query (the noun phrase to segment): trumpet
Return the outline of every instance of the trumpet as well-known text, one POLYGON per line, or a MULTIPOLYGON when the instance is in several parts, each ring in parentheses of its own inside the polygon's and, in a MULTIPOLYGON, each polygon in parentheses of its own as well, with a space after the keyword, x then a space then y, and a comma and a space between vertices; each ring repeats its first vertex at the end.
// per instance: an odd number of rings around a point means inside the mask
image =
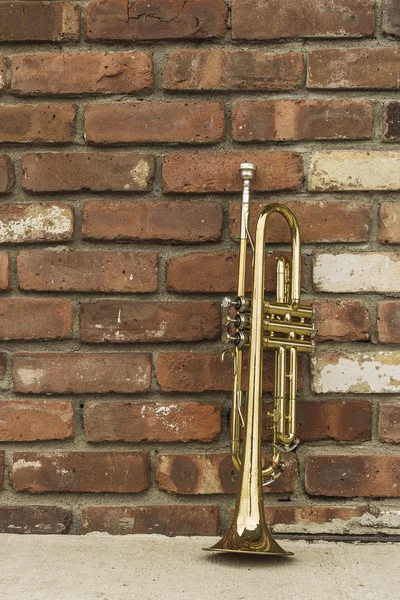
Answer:
POLYGON ((256 167, 248 162, 240 165, 243 187, 237 298, 224 298, 221 306, 227 311, 222 320, 226 328, 222 338, 225 343, 233 344, 233 349, 224 351, 222 359, 229 353, 233 360, 233 403, 231 415, 231 451, 233 464, 239 472, 239 484, 233 520, 227 533, 217 544, 205 550, 274 555, 290 555, 274 539, 266 523, 263 501, 263 487, 269 485, 281 475, 283 467, 282 455, 295 449, 300 441, 296 437, 296 405, 298 353, 311 353, 314 348, 313 308, 300 304, 301 249, 298 222, 289 208, 280 204, 271 204, 264 209, 258 218, 254 243, 249 232, 250 183, 256 172, 256 167), (292 253, 290 262, 283 256, 278 257, 276 269, 276 301, 267 301, 264 296, 265 260, 265 238, 267 221, 274 212, 280 215, 286 220, 291 233, 292 253), (264 349, 272 349, 275 353, 275 373, 272 411, 267 413, 272 434, 271 458, 268 464, 262 469, 262 373, 264 349), (245 290, 247 250, 249 244, 253 251, 253 288, 251 297, 246 296, 245 290), (247 389, 244 391, 243 372, 243 351, 248 350, 247 389))

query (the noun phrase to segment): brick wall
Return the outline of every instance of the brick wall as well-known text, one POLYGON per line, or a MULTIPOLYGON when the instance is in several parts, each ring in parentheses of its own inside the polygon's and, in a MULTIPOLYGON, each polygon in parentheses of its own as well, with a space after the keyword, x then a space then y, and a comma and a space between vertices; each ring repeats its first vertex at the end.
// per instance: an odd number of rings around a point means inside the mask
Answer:
MULTIPOLYGON (((251 214, 252 230, 261 208, 271 201, 286 202, 299 217, 303 243, 303 299, 316 304, 318 349, 312 360, 304 359, 300 375, 298 423, 302 445, 285 459, 284 475, 266 490, 267 518, 277 529, 293 531, 400 531, 400 348, 400 149, 400 4, 395 0, 209 0, 155 0, 0 1, 0 339, 0 532, 75 533, 102 530, 114 533, 216 534, 229 522, 237 480, 229 455, 231 364, 220 362, 220 299, 236 289, 241 180, 237 169, 242 160, 256 163, 251 214)), ((271 222, 266 288, 274 290, 273 266, 278 250, 289 250, 286 227, 277 219, 271 222)), ((266 402, 272 385, 272 356, 265 355, 266 402)))

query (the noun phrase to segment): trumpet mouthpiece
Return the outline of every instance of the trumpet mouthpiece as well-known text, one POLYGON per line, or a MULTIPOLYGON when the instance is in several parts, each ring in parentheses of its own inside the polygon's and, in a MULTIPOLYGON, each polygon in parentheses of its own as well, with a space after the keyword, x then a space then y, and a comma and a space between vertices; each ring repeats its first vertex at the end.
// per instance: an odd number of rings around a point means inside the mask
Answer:
POLYGON ((240 165, 240 169, 243 180, 244 179, 250 180, 253 179, 256 169, 255 165, 251 163, 243 163, 240 165))

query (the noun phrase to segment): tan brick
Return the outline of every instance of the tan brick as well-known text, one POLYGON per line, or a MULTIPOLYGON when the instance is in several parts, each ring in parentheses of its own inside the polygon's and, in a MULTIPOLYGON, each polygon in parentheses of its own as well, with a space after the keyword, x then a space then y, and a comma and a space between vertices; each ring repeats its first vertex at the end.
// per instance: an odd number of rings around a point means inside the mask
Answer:
POLYGON ((66 143, 74 141, 76 133, 75 116, 76 118, 76 106, 71 104, 42 104, 38 105, 6 105, 0 106, 0 143, 66 143))
POLYGON ((114 402, 86 402, 84 410, 84 422, 86 439, 90 442, 119 441, 138 443, 143 441, 154 442, 184 442, 191 441, 210 442, 218 438, 221 427, 221 405, 215 403, 185 402, 173 402, 169 401, 145 403, 133 402, 114 402))
POLYGON ((7 64, 6 59, 2 56, 0 56, 0 90, 2 90, 5 86, 6 88, 7 80, 7 64))
POLYGON ((260 101, 240 100, 235 103, 232 116, 233 122, 233 138, 239 142, 254 141, 322 140, 337 139, 371 139, 373 132, 373 103, 369 101, 346 99, 333 100, 264 100, 260 101))
POLYGON ((155 165, 153 156, 129 153, 111 153, 82 152, 69 154, 53 153, 23 154, 22 163, 23 172, 21 182, 23 189, 34 192, 103 191, 119 191, 123 192, 144 191, 151 188, 155 165))
POLYGON ((123 104, 95 104, 87 106, 85 110, 85 124, 86 140, 90 143, 98 144, 179 142, 184 143, 212 143, 224 139, 225 129, 223 104, 219 102, 204 101, 160 102, 146 102, 123 104))
POLYGON ((72 438, 74 435, 74 412, 72 402, 52 401, 47 400, 41 401, 21 401, 7 400, 0 402, 0 441, 5 442, 15 441, 17 442, 61 439, 72 438))
POLYGON ((226 30, 227 9, 225 0, 187 0, 183 3, 179 0, 164 0, 160 2, 156 0, 137 0, 133 3, 126 0, 95 0, 89 4, 87 14, 87 39, 91 41, 96 40, 131 40, 186 39, 190 40, 216 38, 223 38, 226 30))
POLYGON ((379 208, 379 242, 387 244, 395 243, 400 243, 400 208, 397 203, 382 203, 379 208))
POLYGON ((377 325, 378 341, 382 343, 400 343, 400 302, 395 300, 387 301, 379 302, 377 306, 377 325))
POLYGON ((138 292, 151 292, 157 290, 157 265, 158 255, 153 252, 87 251, 76 251, 28 250, 19 252, 17 260, 17 265, 19 285, 21 289, 43 291, 66 291, 107 292, 131 293, 138 292))
MULTIPOLYGON (((175 494, 191 495, 228 493, 233 494, 237 492, 238 474, 232 463, 231 454, 157 454, 156 475, 158 487, 163 491, 175 494)), ((285 458, 285 467, 281 476, 270 485, 263 488, 264 492, 279 493, 294 491, 297 481, 297 460, 293 454, 287 454, 285 458)), ((264 458, 268 460, 268 454, 264 458)))
POLYGON ((112 535, 139 534, 155 534, 171 536, 216 535, 220 534, 219 507, 215 505, 198 506, 191 504, 189 505, 132 506, 109 507, 105 506, 93 506, 84 508, 82 512, 82 527, 81 534, 96 531, 106 532, 112 535))
POLYGON ((82 235, 85 239, 108 240, 156 240, 172 242, 191 243, 213 242, 221 239, 222 232, 223 216, 221 204, 216 202, 157 201, 153 200, 132 202, 132 200, 126 201, 90 201, 84 204, 83 213, 82 235))
POLYGON ((368 292, 387 293, 400 291, 400 253, 393 253, 354 252, 338 254, 316 254, 314 258, 313 279, 315 290, 335 293, 344 292, 368 292))
POLYGON ((73 239, 74 217, 74 213, 72 207, 64 203, 47 203, 15 204, 0 204, 0 243, 23 243, 42 242, 67 241, 73 239))
POLYGON ((309 51, 308 59, 307 87, 317 89, 321 88, 340 89, 400 89, 400 48, 391 46, 392 47, 372 48, 322 49, 309 51))
POLYGON ((10 288, 10 275, 11 277, 10 268, 10 254, 7 252, 0 252, 0 290, 4 290, 10 288))
POLYGON ((298 0, 295 4, 290 0, 245 0, 232 0, 232 39, 265 40, 287 38, 324 38, 357 37, 372 36, 374 32, 375 13, 373 0, 340 0, 333 2, 316 3, 315 0, 298 0))
POLYGON ((368 505, 363 505, 354 506, 345 506, 341 505, 335 506, 317 505, 307 506, 269 506, 265 508, 265 515, 270 526, 279 525, 306 524, 323 524, 331 522, 338 519, 343 521, 347 521, 354 518, 361 517, 364 513, 368 512, 368 505))
POLYGON ((166 193, 174 192, 183 193, 218 193, 223 192, 236 193, 242 191, 243 183, 239 169, 241 162, 253 162, 257 168, 257 173, 252 184, 252 190, 256 192, 280 190, 297 190, 301 188, 303 179, 303 167, 302 158, 299 154, 291 152, 232 152, 228 153, 216 152, 199 153, 171 154, 165 157, 163 163, 163 188, 166 193))
POLYGON ((14 186, 15 180, 14 166, 9 157, 5 155, 0 155, 0 193, 7 193, 11 192, 14 186))
POLYGON ((385 393, 394 394, 399 393, 400 387, 399 371, 400 353, 396 351, 374 351, 354 352, 350 351, 336 352, 317 352, 311 360, 312 364, 312 388, 315 393, 385 393))
POLYGON ((381 401, 379 408, 379 425, 378 432, 380 441, 388 443, 400 443, 400 403, 393 401, 381 401))
POLYGON ((368 340, 370 336, 370 329, 371 325, 369 312, 363 302, 358 300, 336 300, 322 300, 312 301, 316 311, 315 318, 315 341, 359 341, 368 340))
POLYGON ((198 341, 209 339, 215 340, 220 334, 220 304, 216 302, 176 302, 172 301, 164 302, 151 301, 99 300, 98 301, 81 303, 80 326, 80 336, 82 341, 94 343, 104 342, 119 343, 193 341, 198 341))
POLYGON ((239 50, 229 51, 223 49, 195 50, 182 49, 174 52, 170 55, 164 71, 163 82, 163 87, 167 89, 182 90, 222 90, 233 91, 237 90, 286 91, 300 88, 303 84, 303 58, 300 52, 274 53, 268 53, 256 50, 239 50))
POLYGON ((70 53, 15 55, 12 60, 12 75, 11 86, 13 93, 21 95, 74 94, 84 94, 93 93, 100 94, 146 92, 152 90, 154 84, 152 60, 148 52, 92 52, 80 53, 70 53))
POLYGON ((388 455, 362 455, 358 454, 328 455, 318 454, 307 458, 305 473, 305 483, 307 493, 315 495, 349 497, 363 496, 372 497, 400 497, 400 456, 388 455))
MULTIPOLYGON (((337 242, 341 241, 352 242, 368 241, 371 223, 371 205, 361 202, 303 200, 297 201, 282 201, 286 206, 293 211, 299 223, 302 243, 323 242, 337 242)), ((286 220, 279 215, 272 215, 267 225, 267 242, 290 242, 290 233, 286 220)), ((241 209, 241 202, 231 202, 229 207, 230 213, 230 227, 231 237, 238 239, 240 235, 241 209)), ((250 206, 249 230, 254 235, 258 218, 262 210, 273 202, 258 202, 253 199, 250 206)))
POLYGON ((10 298, 0 298, 0 339, 6 340, 21 339, 27 340, 40 339, 61 339, 71 337, 74 315, 74 307, 73 302, 65 299, 60 299, 48 298, 44 299, 10 298))
POLYGON ((104 492, 131 493, 140 492, 150 487, 150 460, 148 452, 112 452, 16 452, 13 456, 13 462, 10 472, 10 481, 16 491, 33 493, 54 492, 104 492))
POLYGON ((80 10, 77 4, 60 2, 30 2, 21 1, 17 2, 0 2, 0 42, 44 41, 57 42, 80 41, 80 10))
POLYGON ((88 393, 136 393, 148 391, 151 384, 151 355, 142 353, 123 353, 119 352, 98 354, 90 353, 14 353, 13 370, 14 392, 43 394, 88 393))
POLYGON ((46 505, 40 506, 4 506, 0 507, 0 533, 35 534, 64 534, 69 533, 73 517, 72 509, 46 505))

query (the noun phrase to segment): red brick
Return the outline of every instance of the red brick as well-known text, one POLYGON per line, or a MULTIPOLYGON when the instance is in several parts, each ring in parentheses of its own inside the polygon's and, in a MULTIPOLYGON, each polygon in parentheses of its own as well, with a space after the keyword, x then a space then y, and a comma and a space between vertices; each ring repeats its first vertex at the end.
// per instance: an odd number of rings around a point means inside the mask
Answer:
POLYGON ((22 243, 43 242, 66 241, 73 239, 74 217, 74 213, 72 208, 68 205, 64 203, 48 203, 14 204, 0 204, 0 243, 22 243))
POLYGON ((43 41, 57 42, 80 41, 80 11, 77 4, 60 2, 28 2, 21 1, 17 2, 0 2, 0 42, 43 41))
POLYGON ((20 252, 17 259, 17 263, 19 284, 21 289, 42 291, 71 291, 132 293, 137 292, 151 292, 157 290, 157 254, 153 252, 89 251, 75 251, 29 250, 20 252))
POLYGON ((163 188, 166 193, 174 192, 181 193, 218 193, 222 192, 235 193, 242 191, 243 183, 239 169, 240 164, 244 162, 251 162, 255 164, 258 170, 252 185, 252 190, 256 192, 282 190, 298 190, 302 187, 303 175, 303 167, 302 158, 299 154, 291 152, 232 152, 228 153, 216 152, 172 154, 165 156, 163 163, 163 188))
POLYGON ((197 243, 220 241, 222 233, 223 217, 221 204, 216 202, 158 201, 153 200, 132 202, 133 201, 90 201, 84 204, 83 213, 82 235, 85 239, 108 240, 158 240, 166 242, 197 243))
POLYGON ((400 403, 393 401, 381 401, 379 408, 379 424, 378 428, 379 438, 380 442, 393 443, 400 443, 400 403))
POLYGON ((74 307, 73 302, 63 299, 56 299, 52 298, 42 299, 12 298, 0 298, 0 339, 7 340, 21 339, 25 340, 42 339, 61 339, 71 337, 74 315, 74 307))
POLYGON ((41 506, 6 506, 0 507, 0 533, 35 534, 64 534, 69 533, 73 518, 72 510, 56 506, 41 506))
POLYGON ((15 180, 14 166, 9 157, 4 155, 0 155, 0 193, 7 193, 11 192, 14 186, 15 180))
POLYGON ((369 312, 363 302, 358 300, 341 300, 324 300, 312 301, 316 311, 315 320, 315 341, 361 341, 370 339, 370 329, 371 325, 369 312))
POLYGON ((379 208, 379 241, 382 243, 389 244, 393 243, 395 244, 400 243, 400 207, 395 203, 391 203, 383 202, 379 208))
POLYGON ((136 393, 148 391, 151 384, 151 355, 142 353, 117 353, 96 354, 92 353, 14 353, 13 370, 14 392, 42 394, 62 393, 136 393))
POLYGON ((232 0, 232 39, 263 40, 286 38, 325 38, 356 37, 372 36, 374 32, 375 13, 373 0, 341 0, 316 4, 314 0, 299 0, 295 3, 290 0, 245 0, 232 0))
POLYGON ((371 139, 373 132, 373 102, 367 101, 342 99, 336 100, 264 100, 260 101, 240 100, 234 105, 233 114, 233 138, 237 141, 272 141, 305 140, 354 139, 371 139))
MULTIPOLYGON (((239 262, 239 252, 225 252, 213 253, 191 253, 184 256, 171 258, 167 264, 167 289, 174 292, 185 293, 202 292, 207 293, 236 292, 239 262)), ((266 259, 265 280, 265 290, 270 291, 276 291, 276 261, 279 256, 289 254, 281 252, 267 255, 266 259)), ((248 253, 246 290, 251 292, 252 286, 251 255, 248 253)), ((304 259, 301 266, 304 267, 304 259)))
POLYGON ((86 439, 90 442, 119 441, 136 443, 144 441, 153 442, 185 442, 190 441, 211 442, 217 438, 221 428, 221 405, 213 403, 187 402, 153 402, 149 403, 127 402, 118 402, 114 400, 110 402, 86 402, 84 412, 84 422, 86 439))
MULTIPOLYGON (((371 223, 372 212, 370 204, 360 202, 300 200, 302 201, 282 201, 285 205, 293 211, 299 223, 302 243, 325 242, 355 242, 368 241, 371 223)), ((267 228, 267 242, 290 242, 290 233, 286 220, 279 215, 271 215, 267 228)), ((241 202, 230 202, 230 226, 231 238, 240 238, 241 202)), ((252 200, 250 207, 249 231, 254 235, 258 218, 262 210, 272 203, 270 202, 259 202, 252 200)))
POLYGON ((67 53, 15 55, 12 60, 12 77, 11 86, 13 93, 21 95, 74 94, 86 94, 91 93, 100 94, 146 92, 152 90, 154 84, 152 60, 148 52, 97 52, 75 53, 67 53))
MULTIPOLYGON (((237 493, 237 488, 239 475, 232 463, 231 454, 158 454, 156 464, 156 480, 160 490, 175 494, 193 495, 206 494, 237 493)), ((296 456, 288 453, 285 457, 285 467, 281 476, 270 485, 264 488, 264 492, 279 493, 294 491, 297 481, 297 463, 296 456)), ((268 456, 264 457, 268 460, 268 456)))
POLYGON ((120 191, 124 192, 143 191, 150 189, 154 173, 154 156, 126 153, 110 153, 80 152, 71 154, 52 153, 24 154, 22 158, 23 173, 21 182, 23 189, 34 192, 103 191, 120 191))
POLYGON ((167 89, 180 90, 236 90, 285 91, 297 89, 303 86, 303 61, 302 54, 298 52, 291 52, 275 54, 256 50, 239 50, 229 51, 222 49, 198 50, 181 49, 174 52, 170 55, 164 71, 163 82, 163 87, 167 89))
POLYGON ((5 143, 65 143, 74 141, 76 133, 75 116, 76 118, 76 106, 69 104, 43 104, 39 105, 8 105, 0 106, 0 142, 5 143))
POLYGON ((160 2, 156 0, 137 0, 133 3, 126 0, 95 0, 89 4, 87 14, 87 40, 128 40, 132 41, 168 39, 198 39, 223 38, 226 30, 227 10, 225 0, 187 0, 183 3, 179 0, 164 0, 160 2))
POLYGON ((394 36, 399 37, 400 35, 400 16, 399 5, 397 0, 383 0, 383 15, 382 28, 384 33, 394 36))
POLYGON ((0 402, 0 440, 4 442, 17 441, 15 442, 29 441, 50 440, 72 438, 74 435, 74 412, 72 402, 52 401, 21 401, 7 400, 0 402))
POLYGON ((387 142, 396 142, 400 141, 400 103, 396 101, 390 101, 384 103, 383 108, 383 112, 382 117, 383 125, 382 123, 383 130, 382 141, 387 142))
POLYGON ((135 506, 121 506, 117 507, 95 506, 84 508, 82 514, 82 526, 81 533, 87 533, 95 531, 105 532, 114 535, 137 534, 155 534, 171 536, 216 535, 220 534, 219 507, 214 505, 198 506, 191 504, 185 505, 135 506))
POLYGON ((125 104, 95 104, 87 106, 85 110, 85 124, 86 140, 90 143, 100 144, 177 142, 184 143, 210 143, 223 140, 225 132, 223 103, 218 102, 206 101, 158 102, 154 101, 125 104))
POLYGON ((307 524, 317 523, 318 524, 324 524, 332 521, 338 519, 345 521, 355 518, 361 517, 364 513, 368 512, 368 505, 363 505, 354 506, 327 506, 323 505, 303 506, 267 506, 265 509, 265 515, 269 526, 278 525, 307 524))
POLYGON ((383 301, 378 303, 377 308, 377 325, 378 341, 381 343, 400 343, 400 301, 392 300, 390 301, 383 301))
POLYGON ((164 302, 151 301, 100 300, 92 302, 85 302, 81 304, 80 326, 80 336, 83 342, 97 343, 106 342, 116 343, 198 341, 209 339, 215 340, 219 336, 220 330, 220 305, 216 302, 176 302, 172 301, 164 302))
POLYGON ((33 493, 54 492, 84 492, 133 493, 140 492, 150 487, 150 459, 149 452, 17 452, 13 456, 13 462, 10 472, 10 482, 16 491, 33 493))
POLYGON ((386 455, 344 454, 340 455, 324 454, 317 454, 306 459, 305 480, 306 490, 309 494, 327 496, 354 497, 358 496, 377 497, 400 497, 400 456, 392 455, 386 455))
POLYGON ((400 89, 400 48, 393 47, 377 48, 326 49, 310 51, 308 55, 308 70, 307 87, 311 88, 352 89, 400 89))
POLYGON ((6 86, 7 82, 7 66, 6 59, 2 56, 0 56, 0 90, 4 88, 6 86))
POLYGON ((3 486, 4 478, 4 466, 5 468, 4 461, 4 450, 0 450, 0 488, 4 487, 3 486))
POLYGON ((0 252, 0 290, 4 290, 10 288, 10 275, 11 277, 10 268, 10 254, 7 252, 0 252))

